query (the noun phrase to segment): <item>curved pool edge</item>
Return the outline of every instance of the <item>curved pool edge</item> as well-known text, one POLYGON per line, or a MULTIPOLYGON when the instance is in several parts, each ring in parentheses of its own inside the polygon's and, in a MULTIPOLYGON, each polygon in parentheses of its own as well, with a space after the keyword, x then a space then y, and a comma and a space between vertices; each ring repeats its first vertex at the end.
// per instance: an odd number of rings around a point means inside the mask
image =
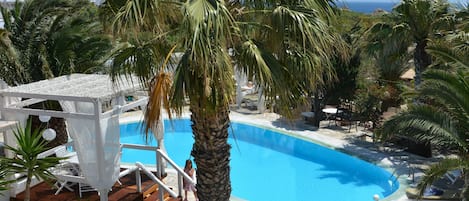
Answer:
MULTIPOLYGON (((390 156, 382 152, 372 152, 371 150, 353 145, 344 140, 331 137, 317 132, 317 130, 313 130, 293 131, 278 127, 272 124, 272 122, 259 120, 260 119, 249 119, 236 117, 234 118, 230 117, 233 122, 259 127, 265 129, 271 130, 290 136, 304 140, 338 151, 365 161, 384 169, 392 173, 397 170, 388 161, 399 161, 403 163, 406 161, 390 159, 390 156), (352 146, 359 149, 351 149, 352 146), (381 158, 381 160, 376 160, 376 158, 381 158), (261 121, 263 122, 254 123, 257 121, 261 121), (378 154, 382 157, 377 157, 378 154)), ((400 176, 396 179, 399 183, 399 188, 394 192, 385 198, 380 198, 380 201, 406 201, 408 200, 405 194, 405 189, 409 187, 405 177, 400 176)), ((396 167, 400 169, 404 167, 396 167)))
MULTIPOLYGON (((344 140, 331 137, 317 132, 318 131, 304 129, 301 131, 286 130, 285 128, 281 128, 272 124, 272 121, 261 119, 256 119, 249 116, 231 115, 234 113, 230 113, 230 120, 234 122, 258 127, 274 131, 310 142, 335 150, 371 163, 392 173, 397 170, 387 161, 400 161, 396 158, 390 159, 391 156, 381 152, 372 152, 371 150, 353 145, 344 140), (377 160, 376 158, 380 158, 382 160, 377 160), (381 157, 377 157, 378 154, 381 157)), ((407 180, 400 175, 397 179, 399 182, 399 188, 394 192, 385 198, 380 199, 380 201, 404 201, 408 200, 405 194, 405 189, 409 187, 407 180)), ((141 111, 137 113, 120 118, 120 124, 124 124, 133 123, 141 121, 143 118, 141 111)), ((189 119, 191 114, 185 113, 179 118, 173 118, 176 119, 189 119)), ((400 160, 403 164, 405 161, 400 160)), ((167 116, 163 117, 167 119, 167 116)))

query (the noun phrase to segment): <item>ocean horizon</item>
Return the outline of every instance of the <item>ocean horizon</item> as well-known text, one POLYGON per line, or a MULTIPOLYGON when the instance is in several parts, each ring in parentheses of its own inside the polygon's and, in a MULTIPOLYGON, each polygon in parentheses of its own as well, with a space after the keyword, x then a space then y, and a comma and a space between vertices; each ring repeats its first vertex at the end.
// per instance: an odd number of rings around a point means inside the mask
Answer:
MULTIPOLYGON (((389 12, 391 12, 394 7, 398 5, 401 1, 399 0, 344 0, 339 0, 335 2, 338 8, 346 8, 351 10, 357 12, 368 14, 370 14, 374 12, 379 9, 389 12)), ((465 5, 469 5, 469 0, 449 0, 448 2, 452 4, 453 6, 457 7, 461 7, 465 5)))
POLYGON ((389 12, 391 12, 394 6, 395 6, 400 3, 398 2, 384 2, 356 1, 350 1, 346 2, 344 1, 338 1, 340 2, 336 2, 337 7, 342 8, 346 8, 356 12, 364 13, 366 14, 370 14, 374 12, 379 9, 389 12))

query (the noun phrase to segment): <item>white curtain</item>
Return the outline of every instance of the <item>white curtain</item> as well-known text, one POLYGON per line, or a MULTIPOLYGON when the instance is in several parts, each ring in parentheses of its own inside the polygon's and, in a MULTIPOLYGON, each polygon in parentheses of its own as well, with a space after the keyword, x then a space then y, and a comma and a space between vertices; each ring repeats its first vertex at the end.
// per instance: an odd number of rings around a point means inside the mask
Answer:
MULTIPOLYGON (((2 112, 4 113, 0 113, 0 119, 2 120, 11 121, 15 121, 19 122, 19 124, 23 129, 26 125, 26 123, 28 116, 28 115, 22 113, 10 112, 2 112)), ((17 142, 11 131, 6 131, 4 135, 4 143, 10 146, 15 147, 16 147, 17 143, 17 142)), ((17 103, 21 101, 21 99, 16 97, 9 97, 2 101, 0 98, 0 104, 6 104, 3 106, 5 106, 17 103)), ((9 88, 9 86, 4 81, 0 79, 0 90, 9 88)), ((14 157, 12 151, 8 150, 7 149, 5 153, 6 157, 10 158, 14 157)))
POLYGON ((242 91, 241 87, 246 85, 248 81, 247 79, 247 75, 239 70, 235 67, 235 79, 237 84, 236 95, 236 103, 238 108, 240 108, 244 95, 242 92, 242 91))
MULTIPOLYGON (((102 140, 102 144, 97 144, 96 139, 96 121, 91 119, 83 119, 67 118, 67 127, 70 135, 74 142, 74 146, 77 152, 81 170, 83 175, 91 186, 99 190, 103 190, 110 189, 117 180, 119 175, 120 161, 120 144, 119 140, 120 134, 118 116, 117 114, 112 117, 100 120, 101 136, 99 136, 102 140), (102 147, 103 152, 99 153, 97 146, 102 147), (99 155, 102 155, 103 160, 99 162, 99 155), (98 169, 100 168, 99 164, 100 162, 102 170, 98 169)), ((77 112, 81 113, 94 114, 94 104, 89 102, 60 101, 61 105, 65 112, 77 112)))

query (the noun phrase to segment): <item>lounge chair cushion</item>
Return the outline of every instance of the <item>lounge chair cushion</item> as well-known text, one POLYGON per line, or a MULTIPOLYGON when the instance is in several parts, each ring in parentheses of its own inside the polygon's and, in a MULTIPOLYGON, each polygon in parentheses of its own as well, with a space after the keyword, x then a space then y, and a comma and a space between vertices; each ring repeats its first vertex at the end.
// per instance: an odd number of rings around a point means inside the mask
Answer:
MULTIPOLYGON (((426 191, 422 197, 421 198, 421 199, 426 200, 460 200, 460 191, 456 189, 443 189, 445 190, 434 189, 430 188, 430 190, 426 191)), ((406 194, 409 199, 418 199, 419 197, 419 192, 417 188, 407 188, 406 190, 406 194)))

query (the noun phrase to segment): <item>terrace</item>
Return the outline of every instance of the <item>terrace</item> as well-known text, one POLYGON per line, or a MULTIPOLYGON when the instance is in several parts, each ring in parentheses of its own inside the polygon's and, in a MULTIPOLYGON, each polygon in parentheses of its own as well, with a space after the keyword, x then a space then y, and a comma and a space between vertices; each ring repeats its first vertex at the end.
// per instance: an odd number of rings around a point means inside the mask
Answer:
MULTIPOLYGON (((372 135, 362 127, 359 127, 357 132, 354 128, 349 132, 347 126, 330 126, 328 121, 322 121, 319 130, 300 118, 292 121, 287 121, 280 116, 274 113, 268 113, 260 114, 252 112, 251 114, 241 110, 241 112, 232 111, 231 116, 232 121, 247 123, 265 127, 268 127, 292 133, 298 137, 311 139, 321 143, 374 163, 391 171, 398 176, 401 183, 401 189, 385 200, 409 201, 404 193, 407 183, 411 183, 409 175, 410 172, 416 181, 422 175, 422 171, 432 162, 438 160, 438 156, 430 159, 422 157, 405 152, 403 148, 390 145, 385 145, 373 143, 370 137, 363 138, 363 134, 372 135)), ((135 177, 130 175, 123 178, 122 185, 115 184, 109 195, 109 200, 139 200, 144 198, 145 192, 140 194, 135 192, 135 177)), ((54 195, 55 190, 45 183, 42 183, 32 188, 32 196, 37 196, 38 200, 80 200, 77 194, 77 186, 74 186, 75 193, 65 190, 58 195, 54 195)), ((168 170, 168 175, 163 181, 172 189, 177 190, 178 186, 177 181, 177 173, 172 170, 168 170)), ((141 111, 124 113, 121 118, 121 122, 136 121, 140 120, 142 117, 141 111)), ((96 192, 84 193, 83 199, 92 200, 100 200, 96 192)), ((147 189, 151 189, 152 182, 146 177, 142 180, 147 189)), ((145 200, 153 200, 158 194, 155 190, 152 194, 148 194, 148 190, 145 200)), ((16 198, 21 200, 23 194, 19 193, 16 198)), ((188 117, 189 113, 187 111, 184 116, 188 117)), ((172 200, 169 196, 166 200, 172 200)), ((191 195, 189 198, 193 199, 191 195)))

